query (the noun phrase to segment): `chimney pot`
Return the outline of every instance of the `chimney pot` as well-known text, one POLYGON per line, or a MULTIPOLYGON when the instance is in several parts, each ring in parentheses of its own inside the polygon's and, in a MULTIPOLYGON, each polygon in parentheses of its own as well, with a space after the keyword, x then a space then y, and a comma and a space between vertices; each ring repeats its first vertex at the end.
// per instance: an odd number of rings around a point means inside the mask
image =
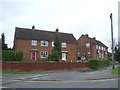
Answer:
POLYGON ((59 29, 57 27, 56 32, 59 32, 59 29))
POLYGON ((87 36, 88 38, 88 34, 84 34, 87 36))
POLYGON ((32 29, 35 29, 35 26, 33 24, 32 29))
POLYGON ((97 38, 93 37, 94 40, 97 40, 95 39, 97 38))

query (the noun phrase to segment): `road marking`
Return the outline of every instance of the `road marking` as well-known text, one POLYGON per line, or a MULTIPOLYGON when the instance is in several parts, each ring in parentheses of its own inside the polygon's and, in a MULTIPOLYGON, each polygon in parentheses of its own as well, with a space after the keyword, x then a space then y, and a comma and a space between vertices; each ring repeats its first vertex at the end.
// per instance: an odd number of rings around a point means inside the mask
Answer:
MULTIPOLYGON (((50 82, 53 83, 51 82, 56 83, 58 82, 59 83, 64 83, 62 82, 67 83, 68 83, 72 82, 70 83, 75 82, 94 82, 98 81, 96 82, 100 81, 113 80, 120 79, 120 78, 113 78, 109 79, 97 79, 91 80, 93 79, 89 80, 67 80, 69 81, 65 80, 22 80, 21 81, 28 82, 50 82)), ((14 80, 15 81, 19 81, 21 80, 14 80)))

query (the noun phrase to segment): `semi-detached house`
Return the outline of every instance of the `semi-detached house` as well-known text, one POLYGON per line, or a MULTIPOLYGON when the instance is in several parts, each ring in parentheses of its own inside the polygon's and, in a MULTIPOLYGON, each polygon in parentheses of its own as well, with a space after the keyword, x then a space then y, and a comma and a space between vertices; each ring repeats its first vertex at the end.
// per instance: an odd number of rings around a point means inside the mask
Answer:
POLYGON ((108 47, 100 41, 98 39, 97 41, 95 37, 92 38, 88 36, 90 35, 86 34, 85 35, 81 35, 81 36, 78 40, 78 56, 85 57, 88 59, 90 58, 95 59, 108 59, 108 47))
POLYGON ((62 52, 62 56, 61 60, 77 60, 77 41, 73 35, 74 34, 67 33, 63 33, 58 31, 60 30, 56 29, 55 32, 43 30, 39 30, 35 29, 34 25, 32 28, 32 29, 25 28, 21 28, 17 27, 15 28, 14 45, 14 50, 16 50, 14 51, 21 50, 25 53, 24 54, 23 60, 47 60, 48 56, 50 55, 52 50, 54 46, 54 40, 56 36, 56 35, 60 38, 61 42, 62 52))

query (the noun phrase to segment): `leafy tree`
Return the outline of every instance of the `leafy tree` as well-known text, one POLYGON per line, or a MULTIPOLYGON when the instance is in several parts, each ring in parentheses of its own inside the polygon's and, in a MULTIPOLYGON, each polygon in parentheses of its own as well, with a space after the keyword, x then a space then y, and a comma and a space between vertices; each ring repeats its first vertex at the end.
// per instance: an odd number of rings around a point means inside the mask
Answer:
POLYGON ((51 58, 51 60, 56 61, 58 61, 61 57, 61 41, 57 35, 56 36, 54 42, 54 47, 50 56, 51 58))
POLYGON ((57 50, 53 50, 51 54, 51 60, 54 61, 58 61, 60 59, 60 55, 58 51, 57 50))
POLYGON ((54 42, 54 49, 52 50, 57 50, 60 55, 61 55, 61 41, 57 35, 56 36, 54 42))
POLYGON ((115 46, 115 50, 114 57, 116 61, 120 61, 120 44, 119 44, 115 46))
POLYGON ((1 36, 2 44, 2 50, 7 50, 8 48, 6 43, 5 45, 5 36, 3 32, 1 36))

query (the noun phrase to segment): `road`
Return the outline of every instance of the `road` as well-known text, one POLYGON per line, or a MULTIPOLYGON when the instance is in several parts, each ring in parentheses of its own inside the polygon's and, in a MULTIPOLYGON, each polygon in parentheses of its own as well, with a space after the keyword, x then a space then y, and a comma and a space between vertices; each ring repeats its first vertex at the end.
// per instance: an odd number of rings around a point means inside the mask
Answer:
POLYGON ((88 72, 74 71, 62 72, 46 73, 30 74, 3 74, 2 77, 2 86, 8 88, 118 88, 118 75, 112 75, 111 73, 112 67, 110 67, 112 66, 108 67, 95 71, 86 71, 88 72))
POLYGON ((3 84, 3 87, 8 88, 118 88, 118 79, 116 78, 114 79, 110 79, 94 80, 83 80, 77 81, 79 80, 75 81, 29 81, 13 80, 6 80, 4 81, 8 83, 3 84))

